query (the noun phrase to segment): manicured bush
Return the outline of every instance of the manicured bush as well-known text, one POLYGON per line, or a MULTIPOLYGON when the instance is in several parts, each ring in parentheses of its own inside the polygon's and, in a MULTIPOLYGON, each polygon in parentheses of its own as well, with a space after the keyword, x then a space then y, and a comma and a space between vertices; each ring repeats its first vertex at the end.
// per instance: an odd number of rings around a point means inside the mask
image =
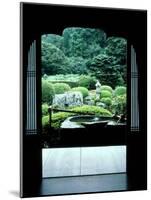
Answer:
POLYGON ((89 92, 87 88, 83 87, 76 87, 71 89, 73 90, 71 91, 78 91, 82 93, 83 97, 84 98, 89 95, 89 92))
POLYGON ((48 81, 53 84, 59 83, 63 83, 68 84, 71 88, 76 87, 78 87, 78 82, 71 81, 67 81, 63 80, 65 81, 61 81, 57 80, 59 81, 55 80, 57 81, 48 81))
POLYGON ((108 98, 106 97, 112 98, 112 93, 107 90, 101 90, 100 98, 108 98))
POLYGON ((57 112, 59 113, 52 114, 52 119, 51 126, 56 129, 59 128, 60 128, 61 124, 66 118, 71 116, 75 114, 63 112, 57 112))
POLYGON ((112 103, 112 99, 108 97, 105 97, 101 99, 101 102, 108 106, 110 106, 112 103))
POLYGON ((80 76, 79 74, 55 74, 57 75, 52 75, 48 76, 48 80, 51 81, 68 81, 77 82, 79 80, 80 76))
POLYGON ((51 104, 53 99, 54 93, 54 89, 53 85, 48 82, 49 81, 43 80, 42 81, 42 102, 44 103, 51 104))
POLYGON ((118 86, 115 88, 114 95, 117 96, 118 96, 126 94, 126 87, 122 86, 118 86))
POLYGON ((107 85, 102 85, 101 88, 101 90, 106 90, 112 93, 113 91, 112 87, 111 87, 107 85))
POLYGON ((55 94, 62 94, 70 90, 71 89, 69 85, 65 83, 55 83, 54 85, 53 83, 55 94))
POLYGON ((78 112, 80 113, 81 111, 81 113, 90 114, 94 114, 94 115, 107 117, 107 116, 111 117, 112 115, 112 113, 106 109, 96 106, 92 106, 86 105, 80 107, 76 107, 70 110, 78 112))
POLYGON ((95 89, 96 79, 97 78, 86 75, 81 75, 78 82, 79 86, 84 87, 86 87, 88 89, 95 89))
POLYGON ((44 127, 49 125, 49 115, 45 115, 47 116, 43 116, 42 119, 42 126, 44 129, 44 127))
MULTIPOLYGON (((108 117, 112 117, 112 113, 106 109, 100 107, 94 106, 93 106, 83 105, 85 106, 75 107, 71 109, 70 110, 78 112, 83 114, 84 113, 90 115, 88 114, 93 114, 97 116, 108 117)), ((71 116, 77 115, 78 114, 70 113, 63 112, 60 112, 52 114, 52 119, 51 126, 56 129, 60 128, 62 122, 67 118, 71 116)), ((47 115, 42 117, 42 124, 43 128, 48 127, 49 125, 49 116, 47 115)))
POLYGON ((43 116, 48 115, 48 106, 49 108, 48 104, 44 103, 43 105, 42 103, 42 114, 43 116))

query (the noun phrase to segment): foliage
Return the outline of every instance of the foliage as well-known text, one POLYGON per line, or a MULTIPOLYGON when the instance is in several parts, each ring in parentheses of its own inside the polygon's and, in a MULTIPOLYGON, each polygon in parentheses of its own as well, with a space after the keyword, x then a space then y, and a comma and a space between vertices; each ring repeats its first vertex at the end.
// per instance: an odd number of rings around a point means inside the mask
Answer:
POLYGON ((49 115, 46 115, 42 117, 42 126, 44 127, 49 125, 49 115))
POLYGON ((63 94, 65 92, 69 91, 71 89, 69 85, 65 83, 55 83, 54 85, 53 83, 55 94, 63 94))
MULTIPOLYGON (((118 85, 122 86, 126 84, 126 65, 127 43, 126 39, 118 37, 110 37, 106 38, 106 34, 103 30, 90 28, 71 27, 64 29, 62 35, 48 34, 42 36, 42 73, 47 75, 60 74, 72 74, 87 75, 91 74, 91 76, 95 77, 102 83, 100 84, 110 85, 114 88, 118 85)), ((91 85, 93 90, 94 86, 91 85)), ((75 82, 72 79, 71 82, 75 82)), ((83 85, 81 86, 88 87, 83 85)))
POLYGON ((126 94, 118 96, 116 96, 113 100, 112 104, 112 108, 113 112, 117 115, 126 114, 126 94))
POLYGON ((57 112, 59 113, 52 114, 52 122, 51 126, 54 128, 59 128, 62 122, 68 117, 74 115, 72 113, 62 112, 57 112))
POLYGON ((122 86, 118 86, 115 88, 114 95, 117 96, 118 96, 126 94, 126 87, 122 86))
POLYGON ((87 74, 88 70, 87 71, 86 60, 81 57, 69 57, 68 59, 69 65, 69 69, 70 73, 77 74, 87 74))
MULTIPOLYGON (((72 108, 71 110, 77 112, 81 113, 90 114, 94 114, 98 116, 110 117, 113 115, 106 109, 100 107, 94 106, 92 106, 84 105, 84 106, 72 108)), ((68 117, 73 116, 78 114, 71 113, 59 112, 52 115, 52 127, 57 128, 59 128, 62 122, 68 117)))
POLYGON ((80 75, 78 74, 57 74, 55 75, 51 75, 47 77, 47 80, 50 81, 70 81, 75 82, 79 81, 80 75))
POLYGON ((63 74, 70 70, 68 70, 68 65, 69 65, 67 57, 64 55, 63 51, 58 48, 54 45, 50 43, 48 43, 42 42, 42 63, 43 73, 48 75, 51 74, 63 73, 63 74))
POLYGON ((99 116, 105 116, 103 117, 108 116, 110 116, 108 117, 112 116, 111 112, 106 109, 100 107, 94 106, 84 105, 80 107, 76 107, 70 110, 75 111, 81 113, 79 112, 87 114, 93 114, 99 116))
POLYGON ((107 106, 111 106, 112 102, 112 99, 108 97, 103 97, 102 99, 101 97, 101 102, 105 104, 107 106))
POLYGON ((69 57, 76 57, 91 58, 96 55, 97 55, 102 51, 102 47, 104 47, 106 36, 105 32, 101 30, 97 29, 86 28, 72 27, 71 28, 67 28, 63 30, 64 45, 65 55, 69 57))
POLYGON ((53 99, 54 93, 54 88, 52 84, 45 80, 42 80, 42 102, 44 103, 51 104, 53 99))
POLYGON ((122 85, 124 84, 124 80, 119 69, 120 67, 118 63, 117 65, 117 58, 113 56, 110 56, 106 54, 99 54, 92 59, 87 62, 87 65, 89 70, 92 74, 92 75, 96 76, 96 77, 101 83, 102 84, 112 85, 112 87, 114 87, 119 84, 122 85))
MULTIPOLYGON (((108 117, 112 117, 112 116, 111 112, 106 109, 100 107, 94 106, 83 105, 85 106, 77 107, 70 109, 70 110, 84 114, 83 113, 90 115, 88 114, 93 114, 97 116, 108 117)), ((73 116, 78 114, 63 112, 60 112, 52 114, 52 117, 51 126, 56 129, 59 128, 60 128, 62 122, 68 117, 73 116)), ((44 127, 49 125, 49 116, 47 115, 48 116, 43 116, 42 119, 42 123, 43 129, 44 127)))
POLYGON ((53 84, 59 83, 63 84, 61 83, 66 84, 70 86, 70 88, 75 87, 79 86, 78 85, 78 82, 77 82, 72 81, 74 82, 70 81, 63 80, 65 81, 61 81, 57 80, 59 81, 47 81, 53 84))
POLYGON ((112 93, 113 91, 112 87, 111 87, 107 85, 102 85, 101 87, 101 91, 104 90, 106 90, 112 93))
POLYGON ((50 43, 54 45, 58 48, 62 50, 63 50, 63 37, 59 35, 53 34, 45 34, 47 35, 42 35, 42 41, 46 43, 50 43))
POLYGON ((87 88, 83 87, 76 87, 71 89, 73 90, 71 91, 78 91, 82 93, 83 97, 84 98, 89 95, 89 92, 87 88))
POLYGON ((106 97, 111 98, 112 98, 112 93, 107 90, 101 90, 100 98, 108 98, 106 97))
POLYGON ((96 79, 95 77, 87 75, 81 75, 78 82, 79 86, 86 87, 88 89, 95 89, 96 79))
POLYGON ((48 108, 49 108, 48 104, 44 103, 43 105, 42 103, 42 115, 47 115, 48 113, 48 108))
POLYGON ((127 47, 127 43, 126 39, 118 37, 109 37, 106 42, 107 44, 106 49, 105 47, 106 52, 108 55, 117 57, 117 59, 118 63, 123 64, 125 63, 126 59, 127 47))

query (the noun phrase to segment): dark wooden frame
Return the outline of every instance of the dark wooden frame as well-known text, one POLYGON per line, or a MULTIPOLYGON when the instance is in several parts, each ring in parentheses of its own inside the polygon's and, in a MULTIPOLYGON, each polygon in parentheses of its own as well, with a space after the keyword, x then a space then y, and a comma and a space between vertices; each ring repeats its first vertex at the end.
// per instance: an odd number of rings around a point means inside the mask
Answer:
MULTIPOLYGON (((39 189, 42 178, 42 174, 41 131, 41 117, 37 117, 37 122, 38 126, 36 135, 26 135, 25 131, 26 117, 26 87, 27 53, 30 45, 33 40, 37 40, 37 63, 39 67, 41 62, 40 57, 40 53, 41 45, 40 36, 45 33, 61 33, 62 29, 68 26, 95 27, 100 27, 106 31, 109 35, 116 36, 116 35, 127 38, 128 42, 128 49, 132 43, 137 53, 137 59, 139 75, 139 96, 140 122, 140 131, 131 131, 130 126, 130 112, 131 108, 130 101, 130 82, 131 78, 130 69, 130 58, 128 61, 128 71, 127 75, 128 79, 128 102, 127 106, 128 112, 127 139, 126 143, 127 145, 127 170, 129 185, 129 190, 136 190, 147 189, 147 10, 120 9, 104 8, 69 6, 53 5, 29 3, 21 3, 21 18, 20 22, 21 38, 21 52, 20 56, 21 66, 21 135, 20 140, 21 148, 21 197, 36 196, 40 196, 39 189), (48 21, 50 24, 48 29, 47 25, 48 21), (104 20, 98 20, 102 18, 104 20)), ((41 69, 37 67, 37 95, 38 99, 37 106, 37 116, 41 116, 41 91, 41 69)), ((129 57, 131 56, 128 50, 128 59, 129 57)))

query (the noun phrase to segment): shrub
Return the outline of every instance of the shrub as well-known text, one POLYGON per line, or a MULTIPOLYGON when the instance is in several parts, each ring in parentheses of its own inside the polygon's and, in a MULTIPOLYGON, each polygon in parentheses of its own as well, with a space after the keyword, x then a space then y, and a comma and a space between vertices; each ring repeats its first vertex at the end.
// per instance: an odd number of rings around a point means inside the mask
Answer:
POLYGON ((100 98, 108 98, 106 97, 112 98, 112 93, 107 90, 102 90, 100 96, 100 98))
POLYGON ((44 103, 43 105, 42 103, 42 114, 43 116, 48 114, 48 106, 49 108, 48 104, 44 103))
POLYGON ((52 121, 51 126, 56 129, 59 128, 60 128, 61 123, 68 117, 72 116, 74 114, 70 113, 62 112, 57 112, 59 113, 52 114, 52 121))
POLYGON ((76 107, 70 110, 78 112, 81 113, 79 112, 87 114, 92 114, 100 116, 104 117, 102 116, 107 117, 107 116, 111 117, 112 115, 112 113, 106 109, 96 106, 92 106, 86 105, 80 107, 76 107))
POLYGON ((126 94, 126 87, 122 86, 118 86, 115 88, 114 95, 117 96, 118 96, 126 94))
POLYGON ((42 102, 44 103, 51 104, 53 99, 54 93, 54 88, 52 84, 50 83, 47 82, 49 81, 42 80, 42 102))
POLYGON ((112 102, 111 98, 107 97, 105 97, 101 99, 101 102, 108 106, 109 106, 113 103, 112 102))
POLYGON ((107 85, 102 85, 101 88, 101 90, 106 90, 112 93, 113 91, 112 87, 111 87, 107 85))
POLYGON ((82 93, 83 97, 84 98, 89 95, 89 92, 87 88, 83 87, 76 87, 71 89, 73 90, 71 91, 78 91, 82 93))
POLYGON ((68 84, 71 88, 74 87, 78 87, 78 82, 71 81, 67 81, 63 80, 65 81, 61 81, 57 80, 59 81, 55 80, 57 81, 48 81, 53 84, 59 83, 63 83, 68 84))
POLYGON ((70 90, 71 89, 69 85, 65 83, 55 83, 54 85, 53 83, 55 94, 61 94, 65 93, 65 92, 70 90))
POLYGON ((87 76, 85 75, 81 75, 78 82, 79 86, 86 87, 88 89, 95 89, 96 79, 95 77, 87 76))
MULTIPOLYGON (((90 115, 88 114, 93 114, 97 116, 108 117, 112 117, 112 116, 111 112, 106 109, 99 107, 95 106, 90 106, 86 105, 79 107, 75 107, 69 110, 75 111, 80 113, 84 113, 90 115)), ((52 114, 52 119, 51 126, 56 129, 60 128, 62 122, 68 117, 73 116, 78 114, 70 113, 63 112, 60 112, 52 114)), ((49 123, 49 116, 47 115, 42 117, 42 124, 43 128, 48 127, 49 123)))
POLYGON ((49 115, 45 115, 47 116, 43 116, 42 119, 42 126, 44 127, 49 125, 49 115))
POLYGON ((121 95, 117 96, 113 99, 112 105, 112 109, 114 113, 118 115, 125 114, 126 114, 126 93, 125 95, 121 95))

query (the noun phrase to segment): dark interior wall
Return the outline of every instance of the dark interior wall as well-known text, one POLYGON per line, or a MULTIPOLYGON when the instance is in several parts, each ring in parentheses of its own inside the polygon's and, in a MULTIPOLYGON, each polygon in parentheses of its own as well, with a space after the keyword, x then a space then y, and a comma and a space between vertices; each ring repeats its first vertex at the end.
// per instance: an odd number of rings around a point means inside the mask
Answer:
MULTIPOLYGON (((51 33, 61 34, 64 28, 73 26, 99 28, 104 30, 107 34, 107 36, 120 36, 126 38, 129 44, 133 44, 136 51, 139 71, 139 94, 140 116, 140 132, 131 133, 130 129, 130 62, 128 61, 128 115, 127 145, 127 169, 128 173, 136 183, 135 179, 139 175, 143 183, 142 186, 145 190, 146 186, 146 169, 147 131, 146 127, 147 123, 147 100, 146 96, 147 90, 147 65, 146 61, 147 43, 147 19, 146 21, 147 16, 146 11, 134 10, 99 8, 94 8, 63 6, 52 6, 41 4, 22 3, 21 6, 21 40, 23 43, 23 49, 21 62, 23 82, 23 123, 22 132, 23 136, 21 142, 23 145, 23 168, 22 173, 23 171, 24 189, 28 188, 30 190, 35 191, 32 187, 37 185, 41 179, 41 165, 42 161, 41 152, 41 139, 40 135, 41 131, 41 108, 41 85, 40 78, 41 80, 40 57, 40 39, 42 34, 51 33), (37 135, 32 136, 28 136, 25 134, 26 114, 26 103, 25 99, 26 95, 26 81, 27 59, 27 53, 31 42, 36 39, 37 43, 37 94, 38 100, 37 105, 38 111, 37 115, 38 125, 37 135)), ((137 190, 137 184, 135 188, 137 190)))

